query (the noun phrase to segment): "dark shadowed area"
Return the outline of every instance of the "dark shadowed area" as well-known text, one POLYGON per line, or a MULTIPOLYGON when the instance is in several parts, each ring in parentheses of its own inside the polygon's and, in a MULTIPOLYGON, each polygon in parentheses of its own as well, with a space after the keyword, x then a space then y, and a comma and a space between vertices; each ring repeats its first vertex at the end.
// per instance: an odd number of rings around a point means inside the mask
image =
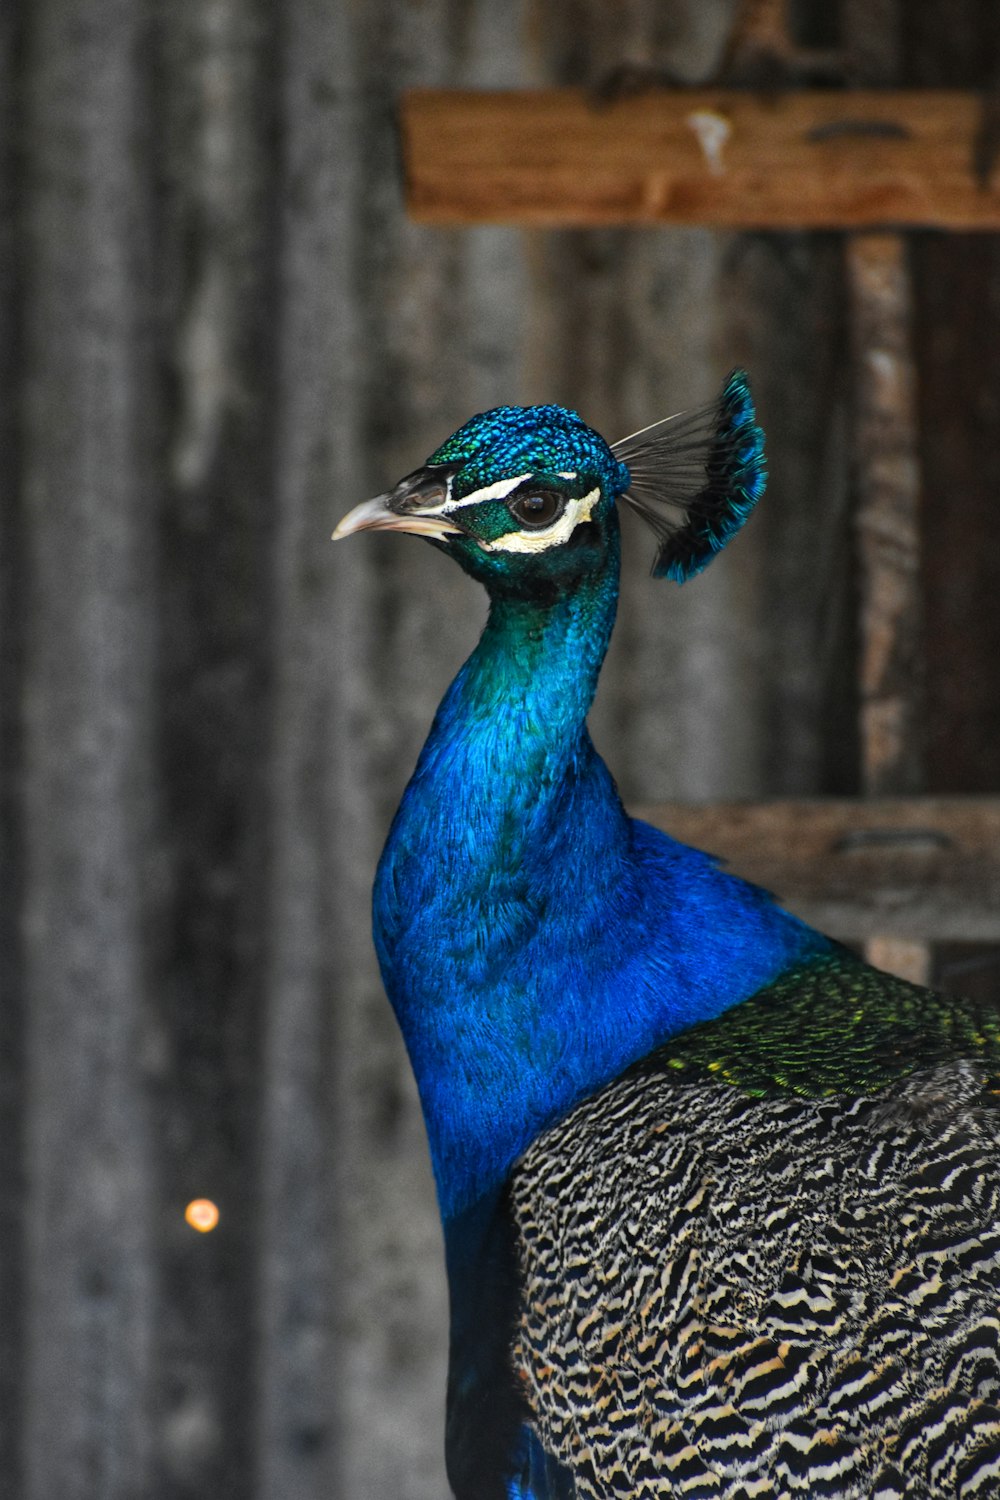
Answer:
MULTIPOLYGON (((383 837, 440 695, 481 628, 485 598, 449 561, 412 537, 327 541, 341 514, 416 466, 471 413, 503 402, 564 402, 612 439, 712 395, 735 363, 751 370, 769 445, 771 488, 746 533, 704 578, 682 589, 649 578, 649 538, 628 527, 621 614, 594 716, 594 734, 627 799, 645 802, 858 791, 851 377, 842 243, 837 234, 717 234, 697 229, 434 229, 406 221, 394 113, 406 86, 595 85, 625 61, 704 81, 719 64, 735 8, 729 0, 355 0, 10 0, 0 8, 0 1325, 0 1500, 441 1500, 446 1309, 439 1229, 416 1096, 368 935, 370 881, 383 837), (184 1223, 185 1204, 201 1196, 220 1205, 219 1228, 202 1236, 184 1223)), ((1000 469, 1000 240, 926 232, 912 237, 923 493, 927 791, 996 792, 1000 786, 1000 553, 995 526, 1000 469)), ((895 12, 899 79, 912 84, 996 88, 1000 26, 995 0, 917 0, 895 12)), ((998 954, 953 948, 937 956, 942 983, 996 992, 998 954)), ((799 0, 803 38, 829 45, 831 5, 799 0)))

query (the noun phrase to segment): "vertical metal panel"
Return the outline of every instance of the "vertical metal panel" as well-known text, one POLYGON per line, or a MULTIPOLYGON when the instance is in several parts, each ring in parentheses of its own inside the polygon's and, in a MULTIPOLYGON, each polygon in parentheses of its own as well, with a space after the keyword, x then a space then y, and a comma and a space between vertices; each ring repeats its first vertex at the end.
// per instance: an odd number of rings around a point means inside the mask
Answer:
POLYGON ((158 480, 151 411, 149 154, 142 67, 146 12, 125 0, 41 0, 26 12, 24 339, 24 521, 30 531, 25 772, 28 1223, 26 1494, 34 1500, 126 1500, 148 1493, 150 1478, 150 1366, 154 1293, 150 1238, 154 1179, 144 1080, 146 932, 150 881, 153 588, 158 480))
POLYGON ((840 235, 760 235, 733 237, 723 274, 722 294, 734 348, 750 372, 767 441, 769 476, 766 495, 745 535, 723 560, 735 567, 747 562, 754 575, 755 602, 749 630, 757 652, 753 713, 760 715, 759 774, 763 794, 850 793, 857 789, 856 691, 852 663, 855 605, 852 571, 853 545, 848 502, 847 386, 844 369, 842 261, 840 235))
MULTIPOLYGON (((343 1262, 336 1209, 338 1137, 332 1035, 342 1001, 339 984, 362 952, 360 942, 341 954, 338 909, 362 895, 338 880, 336 802, 346 789, 334 738, 340 706, 337 693, 344 674, 358 671, 339 625, 352 601, 364 595, 364 564, 359 558, 338 600, 326 542, 338 493, 348 484, 355 465, 354 341, 349 289, 353 48, 346 13, 313 0, 296 0, 287 6, 280 35, 279 97, 281 206, 278 247, 274 465, 276 513, 272 579, 271 704, 266 988, 261 1155, 260 1359, 255 1493, 307 1500, 345 1491, 336 1481, 335 1422, 344 1382, 343 1352, 334 1341, 335 1283, 343 1262)), ((360 868, 371 856, 361 827, 354 827, 349 845, 360 868)))
POLYGON ((150 996, 155 1015, 156 1241, 161 1293, 155 1356, 157 1492, 176 1497, 242 1497, 251 1491, 255 1442, 256 1235, 260 1216, 257 1149, 260 1115, 260 1037, 263 982, 267 727, 268 581, 273 520, 272 482, 274 101, 272 79, 273 24, 266 0, 179 0, 155 35, 158 284, 162 476, 154 765, 160 793, 160 860, 163 891, 150 996), (203 1195, 217 1202, 222 1216, 216 1233, 196 1235, 182 1219, 185 1203, 203 1195))
POLYGON ((19 1500, 22 1490, 24 1252, 23 1235, 24 1209, 23 1111, 24 1097, 24 1003, 21 929, 22 875, 20 813, 23 727, 20 700, 23 646, 23 541, 17 480, 18 320, 19 291, 16 265, 14 137, 19 16, 14 5, 0 9, 0 1140, 4 1142, 0 1158, 0 1488, 1 1500, 19 1500))
MULTIPOLYGON (((759 721, 747 708, 755 690, 754 640, 745 624, 753 610, 752 533, 746 534, 737 567, 725 556, 697 581, 682 588, 649 577, 651 542, 643 527, 631 525, 627 531, 619 631, 607 666, 605 693, 613 695, 617 748, 608 745, 626 796, 636 796, 641 786, 656 786, 655 795, 697 798, 721 794, 750 794, 759 779, 759 721)), ((713 397, 736 358, 725 346, 729 334, 718 316, 725 239, 696 230, 665 236, 645 232, 624 239, 624 260, 608 313, 608 322, 620 320, 616 308, 625 307, 616 365, 603 365, 603 380, 617 384, 618 423, 625 431, 713 397)))

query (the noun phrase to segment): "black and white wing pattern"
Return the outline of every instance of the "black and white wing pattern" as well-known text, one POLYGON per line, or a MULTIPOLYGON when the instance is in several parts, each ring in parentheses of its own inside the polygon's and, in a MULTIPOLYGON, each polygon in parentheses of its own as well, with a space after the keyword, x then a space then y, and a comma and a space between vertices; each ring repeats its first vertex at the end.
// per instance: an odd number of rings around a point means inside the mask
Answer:
POLYGON ((826 1496, 844 1500, 936 1500, 1000 1496, 1000 1085, 985 1057, 921 1065, 874 1092, 804 1097, 789 1090, 749 1093, 707 1069, 681 1067, 664 1052, 633 1069, 539 1138, 520 1161, 510 1187, 521 1301, 513 1348, 513 1367, 542 1446, 573 1474, 578 1500, 680 1496, 732 1500, 826 1496))

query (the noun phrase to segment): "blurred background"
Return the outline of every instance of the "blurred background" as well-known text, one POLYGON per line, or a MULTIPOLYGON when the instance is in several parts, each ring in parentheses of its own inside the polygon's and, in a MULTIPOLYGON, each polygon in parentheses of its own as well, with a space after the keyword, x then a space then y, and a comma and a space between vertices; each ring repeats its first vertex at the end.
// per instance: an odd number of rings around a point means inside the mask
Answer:
MULTIPOLYGON (((835 234, 726 234, 658 228, 563 232, 416 227, 405 219, 394 111, 406 86, 596 85, 622 63, 658 66, 693 83, 718 69, 735 8, 726 0, 6 0, 0 27, 0 1500, 442 1500, 445 1303, 439 1236, 419 1109, 369 944, 369 885, 384 833, 441 693, 478 634, 485 600, 447 560, 413 538, 362 537, 333 549, 327 537, 342 512, 414 467, 472 412, 503 402, 559 401, 613 438, 712 395, 733 363, 750 367, 769 441, 771 487, 758 517, 706 577, 682 591, 649 580, 650 538, 629 532, 621 617, 594 718, 594 732, 628 800, 850 793, 858 789, 851 380, 841 239, 835 234), (220 1206, 219 1227, 200 1235, 184 1222, 185 1204, 204 1195, 220 1206)), ((976 792, 1000 787, 1000 562, 996 506, 1000 483, 1000 245, 994 235, 911 235, 923 498, 927 791, 976 792)), ((865 11, 889 16, 888 81, 992 89, 1000 67, 1000 14, 993 0, 911 0, 906 6, 801 0, 800 38, 822 47, 862 37, 865 11)))

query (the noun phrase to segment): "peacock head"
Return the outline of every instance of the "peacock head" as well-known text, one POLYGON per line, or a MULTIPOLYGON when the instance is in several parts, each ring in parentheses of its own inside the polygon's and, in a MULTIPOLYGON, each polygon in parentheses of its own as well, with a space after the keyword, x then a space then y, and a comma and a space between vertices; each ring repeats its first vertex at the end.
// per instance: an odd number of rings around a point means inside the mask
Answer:
POLYGON ((659 542, 653 573, 681 582, 703 570, 749 515, 766 484, 763 444, 745 374, 734 370, 718 399, 709 406, 667 419, 611 446, 574 412, 555 405, 499 407, 473 417, 393 489, 355 508, 337 525, 334 540, 364 529, 402 531, 423 535, 448 552, 493 591, 535 592, 568 585, 582 573, 598 569, 606 562, 616 530, 616 503, 623 500, 653 528, 659 542))

